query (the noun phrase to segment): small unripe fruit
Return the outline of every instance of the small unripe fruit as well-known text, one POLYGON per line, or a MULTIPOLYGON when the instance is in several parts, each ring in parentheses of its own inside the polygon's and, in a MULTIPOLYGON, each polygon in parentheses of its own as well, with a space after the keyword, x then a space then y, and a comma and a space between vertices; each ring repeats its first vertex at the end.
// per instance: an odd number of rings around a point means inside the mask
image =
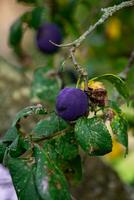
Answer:
POLYGON ((80 89, 76 88, 65 88, 63 89, 62 89, 57 97, 56 104, 56 110, 58 115, 62 118, 67 121, 73 121, 86 114, 88 110, 88 98, 85 92, 80 89))
POLYGON ((48 54, 52 54, 56 52, 60 48, 56 46, 49 41, 51 41, 57 44, 61 44, 62 39, 62 35, 60 29, 56 24, 52 23, 46 23, 44 24, 40 27, 39 28, 37 31, 36 40, 37 46, 40 50, 41 51, 44 53, 48 54))

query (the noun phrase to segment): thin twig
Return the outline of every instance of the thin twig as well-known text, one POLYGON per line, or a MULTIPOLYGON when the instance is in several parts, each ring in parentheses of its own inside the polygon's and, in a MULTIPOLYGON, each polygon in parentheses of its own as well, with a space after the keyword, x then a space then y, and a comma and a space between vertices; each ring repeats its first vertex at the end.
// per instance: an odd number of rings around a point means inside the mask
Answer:
POLYGON ((78 200, 73 196, 71 195, 72 200, 78 200))
POLYGON ((46 140, 52 139, 60 135, 60 136, 65 134, 70 128, 69 126, 69 128, 65 128, 65 129, 57 132, 52 135, 46 136, 45 135, 39 138, 36 138, 32 137, 32 141, 36 142, 40 142, 46 140))
POLYGON ((103 13, 99 20, 95 23, 96 24, 90 25, 90 26, 87 31, 86 31, 77 39, 72 42, 67 44, 63 44, 59 45, 54 43, 55 42, 49 41, 53 44, 59 47, 66 47, 75 46, 75 48, 79 47, 81 44, 87 37, 92 32, 100 25, 102 24, 110 17, 115 13, 120 10, 126 7, 134 6, 134 0, 130 0, 132 1, 127 1, 123 2, 120 4, 116 5, 106 8, 102 8, 101 10, 103 13))
MULTIPOLYGON (((76 50, 87 37, 89 35, 100 25, 102 24, 110 17, 115 13, 120 10, 126 7, 134 6, 134 0, 130 0, 132 1, 126 1, 121 3, 117 5, 112 6, 107 8, 102 8, 101 10, 103 13, 99 20, 94 24, 89 26, 88 30, 84 32, 81 36, 72 42, 67 44, 63 44, 59 45, 54 43, 55 42, 49 41, 53 44, 59 47, 71 47, 70 51, 70 55, 69 58, 71 58, 77 72, 78 72, 79 78, 80 80, 83 79, 85 84, 84 85, 84 89, 87 90, 88 84, 88 74, 86 70, 81 66, 80 66, 76 60, 75 56, 75 52, 76 50)), ((130 63, 128 67, 127 68, 125 73, 127 74, 131 65, 131 63, 133 63, 134 62, 130 60, 130 63)))
POLYGON ((133 50, 130 55, 127 66, 125 68, 119 75, 121 78, 126 79, 127 79, 128 74, 130 70, 134 63, 134 50, 133 50))
POLYGON ((70 58, 71 58, 75 68, 78 73, 79 77, 79 82, 81 82, 81 79, 84 80, 84 88, 86 92, 88 89, 88 75, 87 70, 77 63, 79 62, 76 61, 75 54, 75 49, 76 51, 75 47, 72 47, 70 50, 70 58))

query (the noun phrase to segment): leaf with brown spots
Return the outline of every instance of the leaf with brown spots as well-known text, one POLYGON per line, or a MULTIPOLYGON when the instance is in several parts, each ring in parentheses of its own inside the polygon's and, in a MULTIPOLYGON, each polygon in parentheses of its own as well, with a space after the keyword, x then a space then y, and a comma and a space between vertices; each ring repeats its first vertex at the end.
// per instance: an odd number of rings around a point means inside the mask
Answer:
POLYGON ((43 200, 49 199, 54 200, 62 199, 71 200, 71 197, 68 190, 68 186, 65 178, 63 174, 57 166, 51 161, 49 159, 44 150, 37 145, 35 145, 34 152, 35 157, 36 161, 36 168, 35 179, 37 190, 39 193, 42 199, 43 200))

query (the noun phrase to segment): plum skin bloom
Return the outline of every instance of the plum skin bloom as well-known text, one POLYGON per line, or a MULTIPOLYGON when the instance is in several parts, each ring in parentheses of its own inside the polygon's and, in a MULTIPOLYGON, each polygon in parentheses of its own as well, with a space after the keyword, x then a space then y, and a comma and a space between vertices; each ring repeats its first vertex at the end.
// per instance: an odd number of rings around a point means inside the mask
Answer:
POLYGON ((57 97, 56 102, 56 111, 58 115, 62 118, 67 121, 73 121, 86 114, 88 110, 88 97, 86 93, 80 89, 76 88, 65 88, 63 89, 62 89, 57 97))

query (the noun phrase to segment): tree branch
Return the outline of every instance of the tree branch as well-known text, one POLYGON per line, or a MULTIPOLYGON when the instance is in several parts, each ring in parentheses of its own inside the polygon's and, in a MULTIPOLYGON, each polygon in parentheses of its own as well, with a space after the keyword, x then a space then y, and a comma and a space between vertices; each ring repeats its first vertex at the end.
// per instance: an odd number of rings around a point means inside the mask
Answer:
MULTIPOLYGON (((102 8, 101 10, 103 13, 99 20, 94 24, 89 26, 88 30, 84 32, 81 36, 72 42, 67 44, 63 44, 59 45, 54 43, 55 42, 49 41, 53 44, 59 47, 71 47, 70 50, 70 55, 69 57, 71 58, 77 72, 78 72, 79 76, 79 80, 83 79, 85 83, 84 85, 84 89, 87 90, 88 75, 87 71, 80 66, 77 62, 75 58, 75 52, 76 50, 87 37, 100 25, 102 24, 110 17, 115 13, 120 10, 126 7, 134 6, 134 0, 129 0, 131 1, 127 1, 120 3, 120 4, 105 8, 102 8)), ((130 63, 128 67, 127 66, 126 71, 125 73, 127 74, 131 65, 132 61, 130 61, 130 63)), ((133 58, 132 59, 133 61, 133 58)))
POLYGON ((52 135, 49 136, 45 136, 45 135, 39 138, 36 138, 32 137, 32 141, 35 142, 40 142, 46 140, 50 140, 60 135, 60 136, 65 134, 69 129, 70 131, 70 127, 68 128, 68 127, 63 130, 57 132, 52 135))
POLYGON ((81 81, 81 79, 84 80, 84 88, 86 92, 88 89, 88 74, 86 69, 85 69, 80 65, 79 64, 76 60, 75 56, 75 52, 76 48, 74 47, 73 46, 70 50, 70 58, 71 58, 75 68, 78 73, 79 77, 79 79, 77 80, 81 81))
POLYGON ((58 45, 52 42, 52 41, 50 42, 57 46, 62 47, 66 47, 75 46, 75 48, 79 47, 81 44, 87 37, 92 32, 100 25, 102 24, 110 17, 115 13, 120 10, 126 7, 129 7, 134 6, 134 0, 130 0, 132 1, 127 1, 120 3, 122 4, 115 5, 111 7, 106 8, 102 8, 101 10, 103 13, 101 17, 95 24, 91 25, 90 26, 87 31, 86 31, 77 39, 72 42, 71 43, 58 45))
POLYGON ((127 66, 125 68, 119 75, 121 78, 126 79, 127 79, 128 74, 130 70, 134 63, 134 50, 133 50, 130 55, 127 66))

